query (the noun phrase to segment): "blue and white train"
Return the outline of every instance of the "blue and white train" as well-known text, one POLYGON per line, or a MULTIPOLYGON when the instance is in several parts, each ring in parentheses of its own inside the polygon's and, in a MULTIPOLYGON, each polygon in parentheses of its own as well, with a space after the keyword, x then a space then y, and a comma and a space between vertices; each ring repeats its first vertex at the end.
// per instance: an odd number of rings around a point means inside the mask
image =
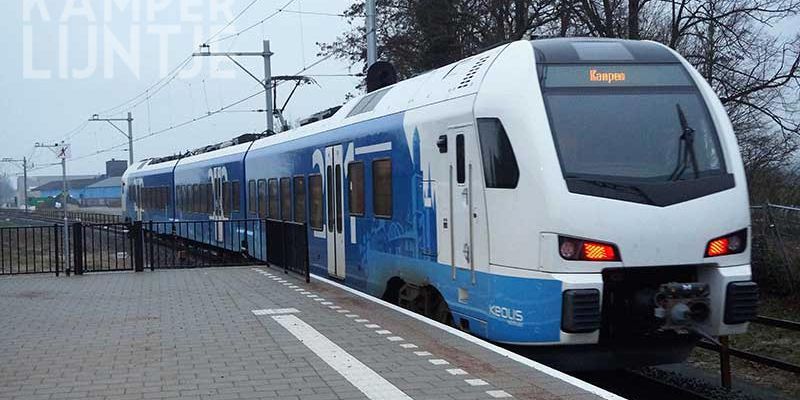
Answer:
MULTIPOLYGON (((510 43, 356 98, 327 119, 261 139, 167 162, 145 161, 129 169, 123 178, 126 216, 134 220, 185 221, 268 217, 306 222, 312 273, 338 280, 351 287, 401 305, 495 342, 516 346, 580 350, 579 363, 590 363, 589 355, 599 355, 606 366, 628 352, 647 364, 683 359, 698 337, 744 333, 756 310, 757 286, 751 281, 749 212, 746 177, 731 123, 711 87, 689 63, 672 50, 654 42, 595 39, 548 39, 510 43), (141 196, 148 190, 161 200, 144 202, 141 196)), ((208 240, 226 240, 223 232, 208 240)))

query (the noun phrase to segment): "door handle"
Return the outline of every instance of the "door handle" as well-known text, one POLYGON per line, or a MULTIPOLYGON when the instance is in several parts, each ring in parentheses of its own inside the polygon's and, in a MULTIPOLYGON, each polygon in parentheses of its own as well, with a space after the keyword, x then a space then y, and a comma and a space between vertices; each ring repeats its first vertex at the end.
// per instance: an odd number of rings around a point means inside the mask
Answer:
POLYGON ((462 249, 464 257, 467 262, 470 262, 471 256, 471 251, 470 246, 468 243, 464 243, 463 250, 462 249))

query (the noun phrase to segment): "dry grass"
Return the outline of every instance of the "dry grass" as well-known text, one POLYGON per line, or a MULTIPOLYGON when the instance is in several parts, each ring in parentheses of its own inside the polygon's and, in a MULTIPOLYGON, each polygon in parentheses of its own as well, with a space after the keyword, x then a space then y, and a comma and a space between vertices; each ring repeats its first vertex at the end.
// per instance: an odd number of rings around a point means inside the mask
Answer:
MULTIPOLYGON (((795 364, 800 364, 800 332, 795 332, 784 329, 774 328, 756 324, 751 324, 748 333, 731 337, 731 347, 761 355, 768 356, 795 364)), ((800 398, 800 376, 758 364, 731 357, 734 380, 740 379, 784 392, 793 398, 800 398)), ((800 321, 800 296, 779 298, 775 297, 762 299, 760 310, 761 315, 796 321, 800 321)), ((717 353, 697 348, 690 357, 689 362, 693 365, 714 372, 719 373, 719 357, 717 353)))

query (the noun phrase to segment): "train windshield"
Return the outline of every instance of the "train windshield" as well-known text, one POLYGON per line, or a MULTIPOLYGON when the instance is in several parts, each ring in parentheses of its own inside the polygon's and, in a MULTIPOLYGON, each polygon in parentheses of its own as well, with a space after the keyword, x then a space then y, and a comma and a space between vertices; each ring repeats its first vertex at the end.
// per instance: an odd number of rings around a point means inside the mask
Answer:
POLYGON ((551 127, 565 178, 590 179, 630 183, 687 181, 725 173, 724 163, 716 131, 702 97, 681 64, 631 64, 627 65, 545 65, 542 71, 542 86, 551 127))

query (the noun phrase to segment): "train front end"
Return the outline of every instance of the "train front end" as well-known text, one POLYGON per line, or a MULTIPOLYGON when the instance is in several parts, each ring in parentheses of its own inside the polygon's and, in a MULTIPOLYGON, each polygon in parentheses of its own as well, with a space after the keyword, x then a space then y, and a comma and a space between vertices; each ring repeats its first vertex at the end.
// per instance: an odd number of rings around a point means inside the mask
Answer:
POLYGON ((651 42, 587 39, 556 39, 514 43, 504 50, 492 66, 483 83, 475 105, 476 118, 498 118, 503 124, 520 171, 518 187, 504 191, 487 189, 490 260, 493 271, 560 283, 559 299, 542 298, 530 293, 493 293, 501 307, 534 317, 538 306, 559 304, 558 340, 535 341, 505 340, 519 345, 560 345, 560 361, 579 367, 666 363, 683 360, 698 338, 743 333, 756 312, 758 288, 751 278, 750 256, 751 236, 746 178, 733 129, 721 103, 701 75, 681 57, 664 46, 651 42), (566 347, 581 349, 583 356, 601 354, 601 358, 563 357, 566 347))

